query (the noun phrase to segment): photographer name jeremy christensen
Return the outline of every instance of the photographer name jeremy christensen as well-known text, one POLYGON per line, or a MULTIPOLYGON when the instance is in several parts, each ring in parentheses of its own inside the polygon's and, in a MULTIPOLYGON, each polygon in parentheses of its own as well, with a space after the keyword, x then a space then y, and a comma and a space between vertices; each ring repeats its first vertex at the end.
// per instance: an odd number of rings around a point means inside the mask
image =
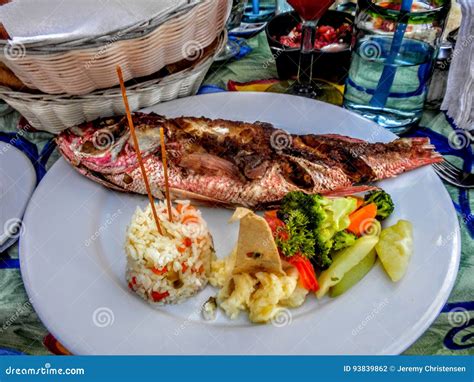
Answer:
POLYGON ((396 372, 403 373, 424 373, 422 372, 429 373, 439 373, 437 372, 446 373, 450 373, 454 372, 458 373, 462 373, 466 372, 466 367, 462 366, 440 366, 426 365, 424 366, 399 366, 396 370, 396 372))

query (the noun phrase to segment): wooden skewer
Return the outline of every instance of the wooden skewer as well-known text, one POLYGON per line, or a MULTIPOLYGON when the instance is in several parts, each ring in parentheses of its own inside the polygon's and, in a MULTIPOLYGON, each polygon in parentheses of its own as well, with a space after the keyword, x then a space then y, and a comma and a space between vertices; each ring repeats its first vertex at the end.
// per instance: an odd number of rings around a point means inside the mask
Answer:
POLYGON ((169 221, 171 222, 173 221, 172 216, 171 204, 169 188, 168 170, 167 165, 167 159, 165 142, 164 137, 164 131, 163 127, 160 127, 161 150, 163 167, 165 184, 165 189, 167 204, 168 213, 169 221))
POLYGON ((122 96, 125 108, 127 118, 131 134, 141 171, 144 181, 149 200, 156 225, 158 231, 162 236, 163 234, 159 220, 156 210, 153 197, 146 173, 141 154, 137 137, 136 136, 135 130, 130 110, 121 68, 117 65, 116 69, 120 84, 122 96))

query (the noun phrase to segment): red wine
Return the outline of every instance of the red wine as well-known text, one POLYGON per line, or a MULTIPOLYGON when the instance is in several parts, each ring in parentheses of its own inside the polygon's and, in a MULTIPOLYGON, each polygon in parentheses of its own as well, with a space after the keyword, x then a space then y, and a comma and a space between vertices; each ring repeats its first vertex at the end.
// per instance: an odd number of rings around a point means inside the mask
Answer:
POLYGON ((288 2, 303 19, 309 21, 318 19, 324 14, 334 1, 335 0, 287 0, 288 2))

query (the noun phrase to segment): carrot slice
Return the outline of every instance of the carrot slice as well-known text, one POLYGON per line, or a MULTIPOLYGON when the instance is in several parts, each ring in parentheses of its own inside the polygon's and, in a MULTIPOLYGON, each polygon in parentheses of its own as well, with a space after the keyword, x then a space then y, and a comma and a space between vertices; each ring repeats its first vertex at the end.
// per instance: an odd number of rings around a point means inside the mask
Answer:
POLYGON ((349 215, 350 220, 350 224, 347 230, 353 233, 358 236, 360 236, 365 232, 361 232, 371 224, 367 224, 371 219, 375 219, 377 212, 377 207, 375 203, 370 203, 365 205, 349 215))
POLYGON ((192 214, 188 214, 190 215, 184 215, 182 219, 181 218, 181 223, 185 224, 190 223, 199 223, 199 219, 196 215, 192 214))
POLYGON ((168 271, 167 267, 166 266, 161 269, 153 268, 151 269, 153 273, 158 274, 156 275, 161 275, 167 273, 168 271))
POLYGON ((185 211, 196 211, 196 209, 193 205, 189 204, 188 204, 185 209, 185 211))
POLYGON ((277 210, 269 210, 264 212, 264 217, 267 218, 271 218, 269 219, 276 218, 277 218, 277 210))
POLYGON ((300 277, 299 278, 303 288, 312 291, 317 291, 319 288, 319 284, 318 284, 314 269, 309 259, 299 254, 295 254, 295 255, 288 258, 287 257, 287 261, 294 266, 295 266, 298 271, 300 277))

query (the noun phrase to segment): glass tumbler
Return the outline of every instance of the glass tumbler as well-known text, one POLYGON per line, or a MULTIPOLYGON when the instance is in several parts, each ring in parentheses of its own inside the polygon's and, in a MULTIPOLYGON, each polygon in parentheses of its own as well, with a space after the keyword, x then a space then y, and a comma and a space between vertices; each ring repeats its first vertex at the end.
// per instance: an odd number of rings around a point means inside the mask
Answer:
POLYGON ((427 88, 432 69, 433 60, 436 56, 444 26, 450 8, 451 0, 358 0, 351 63, 344 95, 344 107, 361 115, 398 134, 404 133, 420 120, 427 93, 427 88))

